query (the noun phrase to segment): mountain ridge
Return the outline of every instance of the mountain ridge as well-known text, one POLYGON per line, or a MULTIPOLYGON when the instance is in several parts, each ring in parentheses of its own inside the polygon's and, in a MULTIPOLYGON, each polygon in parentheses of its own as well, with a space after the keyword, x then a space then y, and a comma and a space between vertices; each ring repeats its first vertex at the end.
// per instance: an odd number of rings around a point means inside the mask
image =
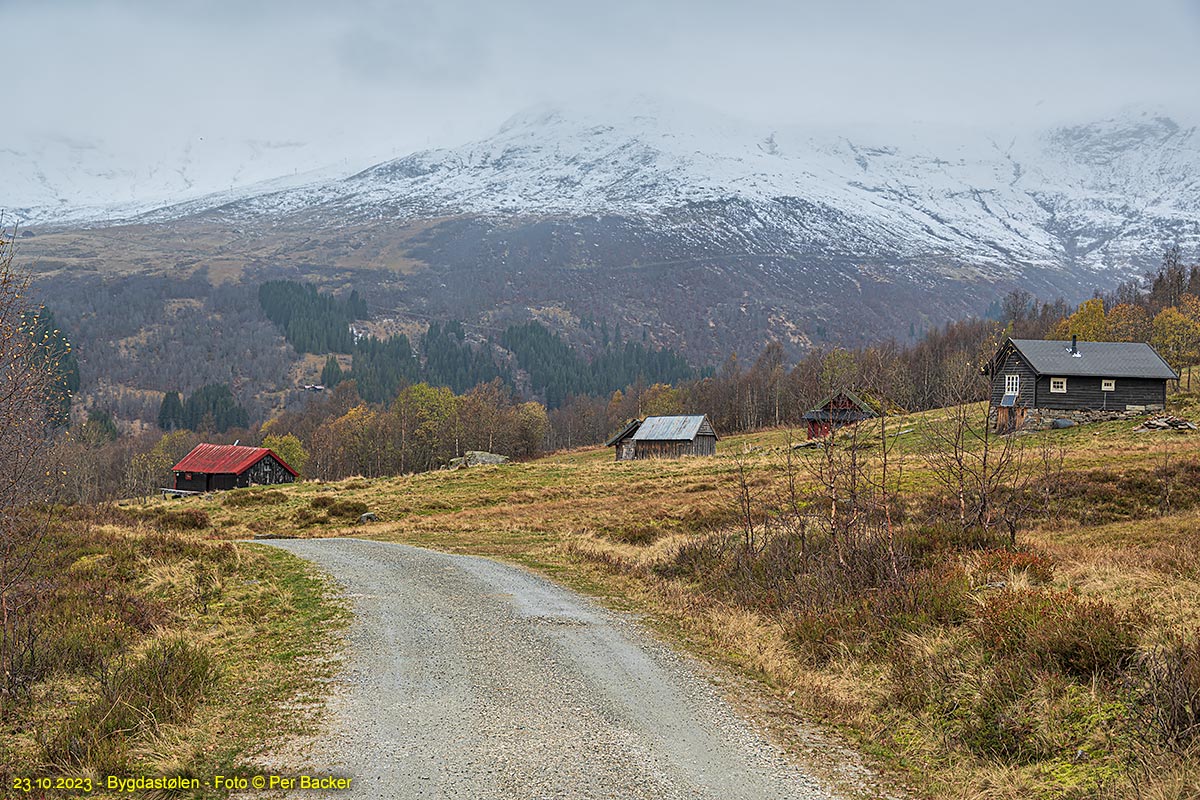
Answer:
POLYGON ((478 321, 554 312, 641 325, 653 341, 704 359, 753 350, 774 338, 796 352, 825 341, 852 343, 893 336, 981 312, 1011 287, 1075 301, 1156 264, 1165 244, 1179 242, 1189 258, 1200 242, 1200 143, 1195 130, 1150 109, 1038 133, 912 132, 905 137, 838 136, 749 124, 697 110, 644 102, 623 115, 545 105, 513 116, 492 136, 454 148, 422 151, 343 176, 225 191, 120 219, 120 248, 86 225, 36 226, 32 249, 58 269, 217 269, 235 275, 284 275, 334 285, 369 285, 381 309, 399 309, 418 317, 478 321))
MULTIPOLYGON (((825 140, 725 121, 708 128, 648 114, 635 115, 624 125, 604 124, 606 118, 548 108, 514 116, 493 136, 461 147, 420 152, 373 166, 344 178, 242 196, 203 199, 151 212, 151 221, 211 212, 242 220, 306 214, 319 224, 471 214, 493 217, 553 217, 604 214, 653 216, 666 226, 688 206, 725 202, 753 211, 742 223, 780 227, 795 239, 798 251, 866 238, 877 252, 905 259, 956 257, 1012 274, 1014 265, 1100 269, 1140 260, 1168 239, 1184 239, 1185 248, 1200 239, 1200 147, 1194 129, 1152 113, 1053 130, 1003 146, 988 138, 950 145, 950 152, 903 148, 842 138, 825 140)), ((861 253, 866 241, 845 249, 861 253)))

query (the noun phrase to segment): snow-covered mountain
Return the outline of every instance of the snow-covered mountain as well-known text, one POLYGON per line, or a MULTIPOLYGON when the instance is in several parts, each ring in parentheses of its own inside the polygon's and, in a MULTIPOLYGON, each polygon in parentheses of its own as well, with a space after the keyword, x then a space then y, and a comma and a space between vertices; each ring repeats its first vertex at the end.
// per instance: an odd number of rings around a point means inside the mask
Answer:
POLYGON ((695 205, 727 204, 734 215, 720 229, 690 232, 725 248, 752 243, 756 231, 770 229, 787 252, 820 249, 909 261, 947 257, 977 267, 1118 268, 1156 256, 1164 241, 1200 242, 1200 135, 1161 114, 1142 110, 1095 123, 1018 136, 980 131, 913 131, 836 136, 752 126, 702 110, 642 100, 624 108, 587 111, 547 106, 517 114, 488 139, 452 149, 428 151, 380 164, 350 177, 333 178, 311 146, 300 143, 192 142, 180 154, 153 167, 131 167, 99 143, 44 139, 32 150, 0 149, 0 171, 8 177, 1 201, 24 222, 81 219, 172 218, 211 211, 244 220, 313 214, 328 224, 469 214, 524 217, 611 214, 650 218, 669 228, 688 227, 678 211, 695 205), (57 164, 53 179, 39 164, 57 164))
MULTIPOLYGON (((550 307, 645 326, 657 340, 709 358, 776 337, 799 350, 821 340, 851 341, 898 334, 982 310, 1013 285, 1075 300, 1157 263, 1165 244, 1179 242, 1190 259, 1200 245, 1200 139, 1195 128, 1155 111, 1128 111, 1102 121, 1035 132, 909 129, 828 133, 753 125, 693 108, 643 101, 613 109, 539 108, 516 115, 487 139, 454 148, 421 152, 339 177, 299 175, 161 204, 132 193, 125 208, 107 211, 107 220, 124 224, 121 249, 96 236, 69 262, 43 238, 25 251, 63 266, 76 263, 99 271, 118 258, 138 264, 206 264, 204 253, 192 250, 181 260, 173 241, 218 243, 222 269, 289 269, 316 278, 333 270, 372 271, 392 293, 384 303, 429 317, 473 319, 550 307)), ((60 205, 25 212, 61 231, 74 212, 60 205)), ((106 217, 92 208, 80 237, 106 217)))
POLYGON ((164 140, 148 146, 126 147, 103 138, 47 135, 0 141, 0 208, 18 223, 27 224, 73 221, 100 222, 136 216, 168 205, 230 191, 266 191, 344 176, 351 164, 368 165, 370 160, 348 159, 330 166, 324 148, 317 143, 296 141, 239 140, 198 135, 180 144, 164 140))
POLYGON ((341 180, 322 180, 299 187, 242 189, 155 211, 152 220, 211 211, 243 221, 301 215, 328 225, 473 214, 496 218, 613 215, 635 218, 708 247, 732 252, 769 243, 788 253, 815 251, 906 262, 947 261, 1006 275, 1025 267, 1069 270, 1124 269, 1156 259, 1164 242, 1200 243, 1200 135, 1162 115, 1142 110, 1091 124, 1001 138, 983 131, 917 131, 849 137, 760 128, 694 110, 644 104, 619 120, 613 115, 545 107, 514 116, 491 138, 453 149, 428 151, 381 164, 341 180), (684 212, 700 207, 707 211, 698 217, 684 212), (721 205, 727 213, 712 215, 712 206, 721 205))

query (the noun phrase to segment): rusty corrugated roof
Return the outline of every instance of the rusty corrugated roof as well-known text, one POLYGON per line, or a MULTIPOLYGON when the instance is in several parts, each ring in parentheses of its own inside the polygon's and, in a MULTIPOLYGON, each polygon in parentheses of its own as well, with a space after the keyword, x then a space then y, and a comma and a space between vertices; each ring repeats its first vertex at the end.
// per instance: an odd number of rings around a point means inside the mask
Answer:
POLYGON ((268 448, 212 444, 203 443, 198 445, 173 467, 174 472, 194 472, 214 474, 239 474, 252 466, 267 455, 271 455, 293 476, 298 475, 284 460, 268 448))

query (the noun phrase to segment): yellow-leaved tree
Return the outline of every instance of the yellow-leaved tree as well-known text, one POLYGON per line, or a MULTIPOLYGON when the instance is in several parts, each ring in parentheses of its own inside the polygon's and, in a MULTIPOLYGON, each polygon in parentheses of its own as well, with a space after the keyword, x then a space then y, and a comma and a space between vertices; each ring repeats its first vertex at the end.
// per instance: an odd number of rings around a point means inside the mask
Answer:
POLYGON ((1084 341, 1109 341, 1108 321, 1104 311, 1103 302, 1098 297, 1085 302, 1072 314, 1059 322, 1048 338, 1066 340, 1074 336, 1084 341))
POLYGON ((309 454, 298 437, 290 433, 282 436, 276 435, 267 435, 263 440, 263 446, 271 450, 286 462, 298 475, 303 476, 305 467, 309 459, 309 454))
POLYGON ((684 410, 683 395, 681 390, 664 383, 655 383, 647 388, 640 397, 642 416, 666 416, 682 414, 684 410))
POLYGON ((1151 343, 1174 370, 1179 371, 1200 359, 1200 322, 1191 319, 1175 307, 1167 307, 1154 318, 1151 343))

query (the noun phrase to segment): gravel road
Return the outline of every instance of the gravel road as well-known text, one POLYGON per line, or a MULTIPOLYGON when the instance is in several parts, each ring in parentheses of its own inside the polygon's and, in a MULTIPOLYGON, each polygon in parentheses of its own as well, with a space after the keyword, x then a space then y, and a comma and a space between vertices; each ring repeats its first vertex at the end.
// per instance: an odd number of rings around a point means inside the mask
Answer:
POLYGON ((307 754, 312 768, 354 777, 353 790, 329 796, 541 800, 552 798, 671 798, 735 800, 809 799, 829 796, 732 710, 691 658, 673 653, 628 619, 527 571, 481 558, 450 555, 397 544, 349 539, 279 540, 272 543, 316 564, 341 583, 355 610, 341 688, 331 700, 329 721, 307 754))

